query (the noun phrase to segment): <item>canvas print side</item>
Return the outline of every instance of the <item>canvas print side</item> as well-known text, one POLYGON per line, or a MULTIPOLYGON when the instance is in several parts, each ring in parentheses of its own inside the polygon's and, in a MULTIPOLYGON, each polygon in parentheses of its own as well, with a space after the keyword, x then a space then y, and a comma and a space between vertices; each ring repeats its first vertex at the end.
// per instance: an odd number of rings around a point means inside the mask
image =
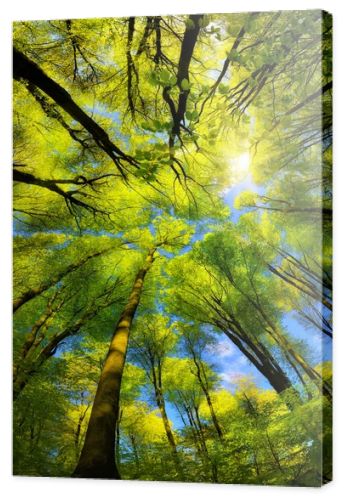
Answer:
POLYGON ((13 430, 15 475, 302 486, 319 486, 332 479, 332 384, 332 15, 316 10, 245 13, 14 22, 13 58, 14 302, 13 430))

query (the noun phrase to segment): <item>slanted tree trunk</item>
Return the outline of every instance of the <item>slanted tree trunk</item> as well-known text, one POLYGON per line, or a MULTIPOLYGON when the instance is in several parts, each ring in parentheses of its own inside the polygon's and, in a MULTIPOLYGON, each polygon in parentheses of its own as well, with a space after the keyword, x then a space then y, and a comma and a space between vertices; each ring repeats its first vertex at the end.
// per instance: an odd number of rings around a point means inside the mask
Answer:
POLYGON ((19 80, 23 79, 26 80, 40 89, 52 99, 66 112, 89 132, 98 146, 113 160, 122 176, 125 177, 125 173, 121 163, 122 160, 132 165, 137 166, 137 162, 131 157, 122 151, 113 143, 104 129, 99 125, 78 106, 67 91, 44 72, 37 64, 16 48, 13 49, 13 75, 14 79, 19 80))
MULTIPOLYGON (((97 315, 102 308, 107 307, 115 303, 114 299, 108 301, 102 306, 96 307, 86 311, 80 318, 76 319, 74 323, 68 326, 59 332, 55 333, 51 338, 45 338, 42 329, 39 336, 37 336, 33 339, 27 337, 23 348, 20 362, 16 364, 13 376, 13 400, 15 401, 30 380, 33 375, 38 372, 42 365, 55 354, 57 350, 67 338, 78 334, 82 326, 97 315), (36 355, 34 351, 40 344, 44 339, 46 343, 39 351, 36 355)), ((43 326, 48 326, 47 323, 43 326)))
POLYGON ((85 409, 80 415, 79 418, 74 437, 75 450, 76 460, 77 460, 79 456, 79 452, 81 436, 82 426, 88 410, 90 406, 89 404, 88 404, 85 409))
POLYGON ((198 432, 200 439, 203 456, 203 460, 207 469, 211 468, 211 478, 213 483, 218 483, 218 472, 216 464, 210 457, 206 443, 203 426, 200 419, 199 410, 198 406, 194 406, 194 411, 197 424, 198 432))
POLYGON ((69 327, 56 334, 51 338, 46 346, 42 348, 36 358, 25 367, 25 359, 23 367, 19 366, 16 371, 15 377, 13 381, 13 401, 16 401, 19 396, 30 380, 32 376, 36 374, 43 364, 54 355, 61 344, 66 338, 77 334, 85 322, 85 318, 79 318, 72 327, 69 327))
POLYGON ((314 383, 318 389, 331 402, 332 400, 332 388, 315 369, 310 366, 303 357, 299 353, 295 351, 291 344, 284 336, 277 332, 278 343, 284 351, 288 353, 288 354, 297 365, 300 366, 303 371, 308 377, 310 381, 314 383))
POLYGON ((269 382, 278 394, 281 394, 288 389, 293 389, 291 381, 269 351, 264 345, 257 343, 242 329, 241 325, 238 324, 238 331, 233 328, 229 328, 224 324, 217 321, 216 324, 239 349, 269 382))
POLYGON ((198 428, 191 410, 187 404, 184 404, 184 410, 187 416, 190 427, 191 427, 192 437, 198 454, 202 457, 203 453, 203 450, 200 443, 200 440, 198 428))
POLYGON ((99 251, 87 256, 82 258, 79 262, 70 264, 67 267, 45 282, 22 293, 18 298, 14 300, 13 305, 13 312, 17 311, 24 304, 42 293, 55 285, 64 278, 64 277, 78 269, 90 260, 101 255, 105 254, 108 250, 102 250, 104 251, 99 251))
POLYGON ((149 251, 144 264, 137 274, 127 303, 116 326, 101 374, 98 385, 84 443, 79 461, 73 473, 73 477, 119 479, 120 475, 116 466, 115 455, 115 431, 118 415, 121 383, 132 322, 139 304, 146 275, 154 261, 155 247, 149 251))
POLYGON ((208 390, 206 386, 203 390, 205 394, 206 400, 209 408, 213 423, 219 438, 222 439, 223 437, 223 432, 220 425, 214 409, 210 395, 208 390))

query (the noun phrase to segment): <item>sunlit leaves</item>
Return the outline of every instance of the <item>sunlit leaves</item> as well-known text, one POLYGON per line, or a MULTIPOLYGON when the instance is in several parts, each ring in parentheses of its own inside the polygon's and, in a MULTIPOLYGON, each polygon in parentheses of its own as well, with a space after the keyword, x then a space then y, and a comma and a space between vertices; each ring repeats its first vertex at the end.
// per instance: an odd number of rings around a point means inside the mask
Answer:
MULTIPOLYGON (((17 181, 14 187, 15 230, 15 299, 27 291, 47 285, 19 309, 14 318, 14 369, 23 385, 15 407, 15 473, 34 475, 70 475, 80 452, 99 376, 114 329, 128 297, 135 277, 151 249, 155 260, 146 278, 132 331, 123 380, 116 432, 118 465, 124 478, 176 480, 178 476, 166 432, 169 425, 187 480, 270 484, 319 485, 322 442, 328 450, 331 437, 328 402, 324 397, 325 421, 321 421, 322 398, 301 364, 289 363, 290 348, 317 365, 316 351, 321 345, 321 288, 330 300, 331 254, 331 146, 330 23, 325 19, 323 41, 321 13, 317 12, 206 14, 198 23, 199 33, 187 72, 180 77, 180 54, 183 41, 196 27, 190 16, 136 17, 130 38, 128 19, 63 20, 14 23, 14 44, 56 81, 123 151, 134 159, 135 165, 125 165, 124 178, 97 141, 56 102, 22 81, 14 83, 14 168, 38 178, 36 185, 17 181), (294 390, 278 395, 260 373, 251 381, 262 352, 288 375, 294 390), (61 192, 72 194, 92 207, 90 211, 68 205, 61 192), (220 348, 223 338, 233 349, 225 356, 220 348), (322 226, 329 243, 321 256, 322 226), (62 192, 42 186, 42 181, 52 181, 62 192), (253 359, 247 356, 252 345, 260 349, 253 359), (163 401, 169 414, 164 422, 163 401), (324 58, 321 79, 321 46, 324 58), (326 108, 322 123, 322 100, 326 108)), ((313 367, 326 383, 331 383, 331 366, 326 364, 313 367)))

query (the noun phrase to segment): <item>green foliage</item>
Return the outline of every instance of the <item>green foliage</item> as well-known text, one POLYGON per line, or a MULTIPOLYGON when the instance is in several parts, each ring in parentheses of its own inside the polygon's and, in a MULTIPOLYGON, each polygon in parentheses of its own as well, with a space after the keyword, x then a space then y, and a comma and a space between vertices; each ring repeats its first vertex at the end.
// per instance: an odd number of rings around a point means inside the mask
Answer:
POLYGON ((14 80, 14 311, 14 474, 36 476, 71 476, 80 456, 100 376, 114 331, 131 297, 134 281, 153 251, 153 261, 144 279, 130 335, 115 429, 116 464, 124 479, 317 486, 331 478, 331 362, 323 362, 322 335, 331 337, 332 204, 331 21, 318 10, 152 18, 96 19, 14 22, 14 45, 19 52, 60 87, 59 97, 29 73, 14 80))

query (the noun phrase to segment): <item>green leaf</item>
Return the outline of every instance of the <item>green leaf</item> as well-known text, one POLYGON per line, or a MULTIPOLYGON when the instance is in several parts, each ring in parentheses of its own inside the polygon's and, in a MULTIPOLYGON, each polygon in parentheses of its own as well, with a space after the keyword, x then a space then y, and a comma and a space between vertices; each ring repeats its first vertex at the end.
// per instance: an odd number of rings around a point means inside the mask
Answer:
POLYGON ((239 61, 241 56, 240 55, 237 51, 236 49, 233 49, 228 53, 227 58, 230 60, 228 61, 233 61, 237 62, 239 61))
POLYGON ((164 69, 160 71, 159 76, 161 82, 165 84, 168 84, 170 81, 171 75, 169 71, 165 69, 164 69))
POLYGON ((221 83, 218 88, 219 93, 223 95, 227 94, 229 90, 229 86, 225 84, 223 84, 221 83))
POLYGON ((195 110, 193 111, 186 111, 185 115, 188 120, 190 121, 194 121, 199 117, 199 113, 195 110))
POLYGON ((194 29, 195 27, 195 25, 193 21, 189 18, 188 17, 185 21, 186 28, 187 30, 194 29))
POLYGON ((182 90, 187 91, 189 90, 191 86, 188 80, 184 78, 181 82, 181 86, 182 90))

